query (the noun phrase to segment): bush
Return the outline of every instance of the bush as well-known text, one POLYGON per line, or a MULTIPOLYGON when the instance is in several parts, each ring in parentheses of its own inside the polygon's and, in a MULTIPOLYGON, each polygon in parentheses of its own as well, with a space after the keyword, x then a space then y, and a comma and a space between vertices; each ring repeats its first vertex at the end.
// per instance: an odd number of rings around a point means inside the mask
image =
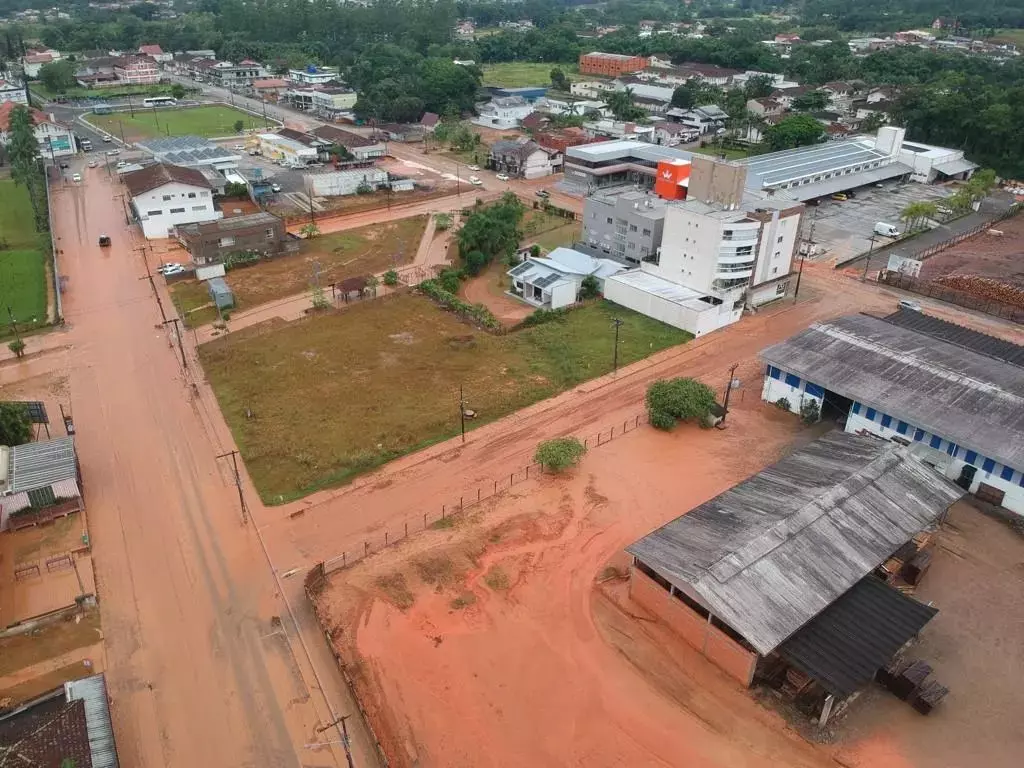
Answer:
POLYGON ((489 330, 501 330, 502 326, 492 313, 482 304, 474 305, 464 301, 451 292, 444 289, 437 279, 430 279, 419 284, 418 289, 423 293, 437 302, 444 308, 464 316, 478 323, 483 327, 489 330))
POLYGON ((533 244, 530 248, 530 255, 534 258, 540 257, 541 253, 541 249, 539 245, 533 244))
POLYGON ((523 320, 520 324, 521 327, 531 327, 557 321, 563 323, 568 311, 564 308, 550 310, 546 309, 537 309, 523 320))
POLYGON ((487 266, 489 262, 489 258, 481 251, 474 250, 469 252, 464 256, 465 268, 468 273, 473 276, 480 274, 487 266))
POLYGON ((0 406, 0 444, 7 446, 16 446, 29 442, 32 437, 32 425, 27 406, 23 403, 17 402, 2 402, 0 406))
POLYGON ((365 195, 373 193, 373 188, 370 184, 364 181, 357 186, 356 191, 356 195, 365 195))
POLYGON ((240 251, 228 253, 223 262, 226 272, 236 268, 253 264, 257 262, 261 259, 261 254, 256 251, 251 250, 247 251, 240 251))
POLYGON ((15 354, 17 358, 23 357, 26 346, 25 342, 20 339, 9 342, 8 347, 11 352, 15 354))
POLYGON ((587 275, 581 282, 579 297, 582 300, 595 298, 600 295, 600 288, 597 278, 592 275, 587 275))
POLYGON ((808 425, 816 423, 820 420, 820 411, 818 403, 815 399, 807 399, 801 404, 800 415, 803 422, 808 425))
POLYGON ((399 280, 398 273, 392 269, 384 273, 383 277, 383 281, 384 285, 389 286, 394 286, 398 284, 399 280))
POLYGON ((788 398, 783 397, 775 401, 775 405, 780 409, 786 411, 791 411, 791 404, 788 398))
POLYGON ((648 388, 645 400, 648 410, 649 422, 658 429, 671 429, 679 421, 697 421, 703 425, 716 401, 714 392, 706 385, 692 378, 677 378, 653 382, 648 388))
POLYGON ((555 472, 561 472, 577 464, 587 451, 584 446, 576 437, 566 437, 545 441, 539 444, 534 455, 534 460, 545 469, 555 472))
POLYGON ((227 198, 240 198, 248 196, 248 186, 243 183, 229 182, 225 184, 225 191, 224 196, 227 198))
POLYGON ((453 294, 457 294, 460 287, 461 280, 465 277, 465 273, 461 270, 453 268, 444 268, 439 274, 437 279, 443 289, 453 294))

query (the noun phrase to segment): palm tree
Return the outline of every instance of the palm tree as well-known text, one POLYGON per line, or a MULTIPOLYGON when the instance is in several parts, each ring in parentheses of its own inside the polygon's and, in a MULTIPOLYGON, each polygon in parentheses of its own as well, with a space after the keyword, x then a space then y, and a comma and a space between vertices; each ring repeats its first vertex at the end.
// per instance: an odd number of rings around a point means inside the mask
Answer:
POLYGON ((922 228, 926 226, 927 220, 937 215, 937 206, 934 202, 919 201, 910 204, 905 207, 901 213, 900 218, 907 222, 907 230, 914 230, 922 228))

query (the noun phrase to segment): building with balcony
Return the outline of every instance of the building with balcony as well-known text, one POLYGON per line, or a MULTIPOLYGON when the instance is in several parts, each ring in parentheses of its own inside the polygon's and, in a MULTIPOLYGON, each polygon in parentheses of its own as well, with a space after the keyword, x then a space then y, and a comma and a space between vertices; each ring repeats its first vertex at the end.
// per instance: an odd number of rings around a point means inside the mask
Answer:
POLYGON ((114 62, 113 69, 114 74, 122 84, 141 85, 147 85, 159 83, 161 78, 159 66, 155 60, 148 56, 140 55, 129 55, 118 59, 114 62))
POLYGON ((296 84, 307 85, 323 85, 338 81, 340 76, 339 69, 335 67, 309 65, 304 69, 290 69, 287 78, 296 84))
POLYGON ((533 106, 520 96, 495 97, 489 102, 478 107, 478 115, 472 118, 471 122, 484 127, 504 130, 518 127, 523 119, 533 112, 533 106))
POLYGON ((332 86, 319 86, 311 93, 311 106, 314 113, 328 120, 355 119, 353 109, 357 99, 357 94, 353 89, 341 86, 336 85, 332 86))
POLYGON ((667 201, 648 191, 638 191, 627 185, 596 192, 585 200, 581 238, 576 247, 595 256, 603 256, 629 266, 638 266, 641 262, 654 259, 661 246, 667 201))

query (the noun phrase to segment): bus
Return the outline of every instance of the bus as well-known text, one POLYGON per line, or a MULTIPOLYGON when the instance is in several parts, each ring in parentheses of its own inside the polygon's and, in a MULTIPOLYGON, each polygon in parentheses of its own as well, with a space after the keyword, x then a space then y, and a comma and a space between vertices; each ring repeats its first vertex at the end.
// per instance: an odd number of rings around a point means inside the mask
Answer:
POLYGON ((177 104, 177 100, 175 98, 167 96, 161 96, 159 97, 152 97, 146 98, 142 101, 146 107, 167 106, 173 106, 177 104))

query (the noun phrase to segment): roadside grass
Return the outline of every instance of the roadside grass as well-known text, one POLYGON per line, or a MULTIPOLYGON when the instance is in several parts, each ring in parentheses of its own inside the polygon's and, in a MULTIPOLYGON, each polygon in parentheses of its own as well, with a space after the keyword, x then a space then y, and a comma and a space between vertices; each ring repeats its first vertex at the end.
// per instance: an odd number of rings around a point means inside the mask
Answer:
POLYGON ((87 666, 80 661, 72 664, 53 670, 9 688, 0 690, 0 702, 5 702, 5 706, 13 707, 42 695, 68 682, 85 678, 95 674, 95 667, 87 666))
POLYGON ((0 183, 0 308, 4 309, 0 322, 0 338, 14 337, 7 309, 9 305, 21 333, 48 324, 47 299, 47 251, 49 244, 49 234, 35 231, 32 209, 26 189, 10 179, 2 179, 0 183))
POLYGON ((246 130, 264 126, 263 118, 229 107, 220 105, 169 109, 149 109, 142 107, 136 109, 134 117, 127 111, 103 115, 90 114, 85 116, 86 121, 116 136, 121 136, 123 130, 124 139, 129 143, 154 137, 191 135, 209 138, 230 137, 238 135, 234 127, 236 121, 241 120, 246 130))
POLYGON ((236 298, 236 311, 310 290, 315 270, 319 269, 319 283, 330 297, 330 284, 352 277, 376 274, 410 263, 414 259, 427 223, 426 214, 324 235, 303 241, 300 253, 287 255, 232 270, 225 276, 236 298))
POLYGON ((570 81, 579 80, 578 66, 574 64, 561 64, 526 62, 504 62, 484 65, 482 82, 483 86, 508 87, 551 86, 550 72, 556 67, 561 69, 570 81))
POLYGON ((340 485, 395 458, 456 435, 459 430, 458 386, 463 385, 467 406, 479 414, 469 428, 489 422, 612 370, 615 318, 622 318, 618 363, 624 366, 661 350, 691 340, 691 335, 603 300, 591 302, 566 314, 562 320, 497 336, 477 330, 418 295, 403 293, 349 306, 345 311, 317 314, 291 323, 275 320, 235 332, 199 347, 201 360, 255 484, 266 504, 284 503, 325 487, 340 485))
POLYGON ((170 286, 170 293, 175 306, 186 327, 195 328, 215 321, 218 316, 208 290, 203 282, 195 280, 187 280, 175 283, 170 286))
POLYGON ((376 585, 393 604, 401 610, 406 610, 414 604, 415 598, 408 586, 404 574, 400 572, 392 572, 392 573, 380 576, 376 581, 376 585))
POLYGON ((559 216, 552 215, 541 210, 530 210, 525 214, 522 226, 524 236, 521 242, 523 246, 536 243, 546 252, 562 246, 569 247, 578 240, 582 231, 582 223, 573 221, 569 221, 559 216))

